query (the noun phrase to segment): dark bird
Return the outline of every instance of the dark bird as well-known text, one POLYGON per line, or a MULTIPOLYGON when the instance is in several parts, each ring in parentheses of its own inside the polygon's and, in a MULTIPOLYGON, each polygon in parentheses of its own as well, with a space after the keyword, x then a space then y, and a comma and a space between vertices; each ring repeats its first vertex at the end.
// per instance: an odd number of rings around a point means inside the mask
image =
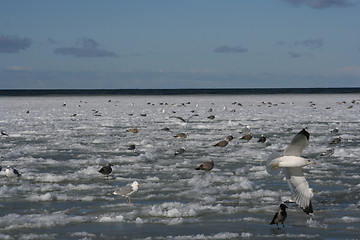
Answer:
POLYGON ((132 144, 128 146, 128 150, 135 150, 136 147, 135 144, 132 144))
POLYGON ((212 159, 211 158, 206 162, 203 163, 198 167, 194 170, 200 170, 209 171, 213 169, 214 165, 214 163, 212 159))
POLYGON ((8 136, 8 134, 2 131, 0 131, 0 134, 3 136, 8 136))
POLYGON ((165 127, 160 130, 166 131, 170 131, 170 128, 169 127, 165 127))
POLYGON ((324 152, 320 154, 322 155, 319 156, 330 156, 334 154, 334 148, 330 148, 332 149, 328 149, 324 152))
POLYGON ((231 141, 235 138, 231 135, 228 135, 225 139, 229 140, 227 141, 231 141))
POLYGON ((337 127, 330 132, 332 133, 338 133, 339 131, 339 129, 337 127))
POLYGON ((334 138, 330 144, 334 145, 335 144, 339 144, 341 141, 341 137, 336 137, 338 138, 334 138))
POLYGON ((229 141, 228 139, 223 139, 225 140, 222 140, 214 145, 212 146, 221 147, 226 147, 228 145, 229 141))
POLYGON ((195 114, 189 117, 189 118, 185 120, 185 119, 179 116, 170 116, 170 118, 173 118, 178 119, 183 122, 185 123, 189 122, 190 119, 196 116, 200 116, 197 114, 195 114))
POLYGON ((252 139, 252 133, 249 133, 240 138, 246 140, 248 141, 252 139))
POLYGON ((276 224, 279 229, 278 223, 282 223, 282 224, 284 228, 284 222, 287 216, 286 208, 289 208, 284 204, 280 204, 280 206, 278 210, 278 212, 276 212, 273 219, 270 224, 273 225, 271 224, 276 224))
POLYGON ((214 118, 215 120, 215 115, 211 115, 206 118, 213 120, 214 118))
POLYGON ((99 172, 104 175, 109 175, 112 171, 111 165, 112 167, 113 165, 109 163, 108 163, 100 169, 99 172))
POLYGON ((266 138, 264 134, 262 134, 258 141, 259 142, 264 143, 266 140, 266 138))
POLYGON ((181 155, 185 152, 185 148, 184 147, 180 147, 182 148, 177 149, 174 154, 175 155, 181 155))
POLYGON ((176 138, 183 139, 187 137, 187 134, 185 133, 180 133, 174 136, 176 138))

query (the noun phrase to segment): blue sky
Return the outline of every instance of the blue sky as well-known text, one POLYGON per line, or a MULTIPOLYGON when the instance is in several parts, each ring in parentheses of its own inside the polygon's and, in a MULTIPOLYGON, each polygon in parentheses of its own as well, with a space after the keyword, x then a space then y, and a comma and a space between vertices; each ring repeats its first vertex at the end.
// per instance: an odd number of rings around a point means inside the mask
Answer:
POLYGON ((310 87, 360 87, 360 0, 354 0, 177 0, 105 0, 65 0, 59 1, 37 0, 0 0, 0 89, 44 89, 103 88, 112 89, 133 88, 245 88, 310 87))

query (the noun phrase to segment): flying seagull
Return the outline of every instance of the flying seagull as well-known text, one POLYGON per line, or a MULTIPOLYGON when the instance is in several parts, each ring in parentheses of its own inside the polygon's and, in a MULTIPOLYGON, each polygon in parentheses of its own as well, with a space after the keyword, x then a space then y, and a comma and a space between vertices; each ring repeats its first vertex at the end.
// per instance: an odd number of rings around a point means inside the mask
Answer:
POLYGON ((170 118, 173 118, 178 119, 182 122, 186 123, 189 122, 189 121, 192 117, 199 116, 198 114, 195 114, 191 116, 187 119, 185 119, 179 116, 170 116, 170 118))
POLYGON ((124 187, 121 189, 117 190, 113 192, 114 195, 118 195, 126 197, 128 205, 129 204, 131 203, 130 195, 138 191, 139 183, 136 181, 135 181, 131 184, 129 184, 124 187))
POLYGON ((280 204, 280 206, 278 210, 278 212, 276 212, 273 218, 273 219, 270 224, 273 225, 271 224, 276 224, 279 229, 278 223, 282 223, 282 224, 284 228, 284 222, 287 216, 286 208, 289 208, 284 204, 280 204))
POLYGON ((274 159, 269 163, 270 169, 282 168, 282 172, 283 172, 291 189, 293 198, 298 205, 308 214, 313 213, 313 209, 312 205, 311 198, 313 194, 311 189, 303 174, 302 167, 310 163, 314 163, 307 159, 301 157, 301 154, 304 148, 308 145, 310 134, 303 128, 299 133, 295 135, 290 144, 285 150, 283 156, 278 158, 274 159))
POLYGON ((213 170, 214 164, 214 163, 212 159, 211 158, 206 162, 203 163, 198 167, 194 170, 202 170, 207 171, 209 172, 212 168, 213 170))
POLYGON ((106 165, 102 167, 99 171, 101 174, 106 175, 108 176, 112 171, 111 165, 112 167, 113 165, 109 163, 106 164, 106 165))

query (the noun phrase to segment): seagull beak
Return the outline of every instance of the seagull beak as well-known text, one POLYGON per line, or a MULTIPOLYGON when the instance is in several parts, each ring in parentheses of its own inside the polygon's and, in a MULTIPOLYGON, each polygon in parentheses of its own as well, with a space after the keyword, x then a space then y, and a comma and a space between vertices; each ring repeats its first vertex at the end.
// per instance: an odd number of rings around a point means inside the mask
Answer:
POLYGON ((275 169, 279 168, 279 163, 275 163, 277 164, 270 164, 271 169, 275 169))
POLYGON ((312 162, 312 164, 316 164, 316 162, 312 162))

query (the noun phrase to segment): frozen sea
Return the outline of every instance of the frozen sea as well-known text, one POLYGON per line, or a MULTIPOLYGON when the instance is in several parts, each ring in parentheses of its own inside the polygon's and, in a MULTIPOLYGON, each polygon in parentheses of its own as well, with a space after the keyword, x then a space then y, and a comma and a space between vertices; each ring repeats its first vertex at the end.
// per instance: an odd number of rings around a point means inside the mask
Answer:
POLYGON ((0 128, 6 135, 0 135, 0 152, 2 169, 0 173, 0 239, 221 239, 360 239, 360 94, 298 94, 236 95, 178 95, 156 96, 137 95, 0 97, 0 128), (282 176, 274 176, 267 173, 266 165, 270 156, 281 154, 296 133, 306 126, 310 136, 310 142, 303 152, 303 156, 317 162, 304 168, 304 174, 314 192, 313 203, 314 213, 312 217, 303 212, 296 204, 288 204, 288 214, 284 228, 278 229, 273 225, 269 225, 280 203, 290 198, 291 194, 289 186, 282 176), (113 191, 135 180, 140 183, 139 191, 131 197, 133 204, 127 204, 124 197, 112 195, 113 191), (211 172, 195 171, 196 167, 210 158, 214 159, 215 167, 211 172), (5 169, 10 164, 23 175, 17 180, 9 180, 5 175, 5 169), (100 174, 99 169, 108 162, 113 164, 113 171, 108 178, 100 174), (225 148, 213 147, 216 143, 231 134, 235 137, 225 148), (253 137, 250 141, 242 140, 244 126, 250 126, 253 137), (330 156, 321 156, 322 152, 334 147, 334 153, 330 156), (331 140, 340 136, 342 140, 340 144, 330 145, 331 140), (177 133, 187 133, 186 139, 173 138, 177 133), (261 134, 265 134, 268 140, 264 143, 257 142, 261 134), (181 155, 173 155, 182 146, 186 151, 181 155), (179 116, 189 120, 185 123, 172 116, 179 116), (139 128, 138 133, 126 132, 132 128, 139 128), (135 144, 135 150, 127 150, 130 144, 135 144), (340 129, 338 133, 330 132, 336 128, 340 129))

